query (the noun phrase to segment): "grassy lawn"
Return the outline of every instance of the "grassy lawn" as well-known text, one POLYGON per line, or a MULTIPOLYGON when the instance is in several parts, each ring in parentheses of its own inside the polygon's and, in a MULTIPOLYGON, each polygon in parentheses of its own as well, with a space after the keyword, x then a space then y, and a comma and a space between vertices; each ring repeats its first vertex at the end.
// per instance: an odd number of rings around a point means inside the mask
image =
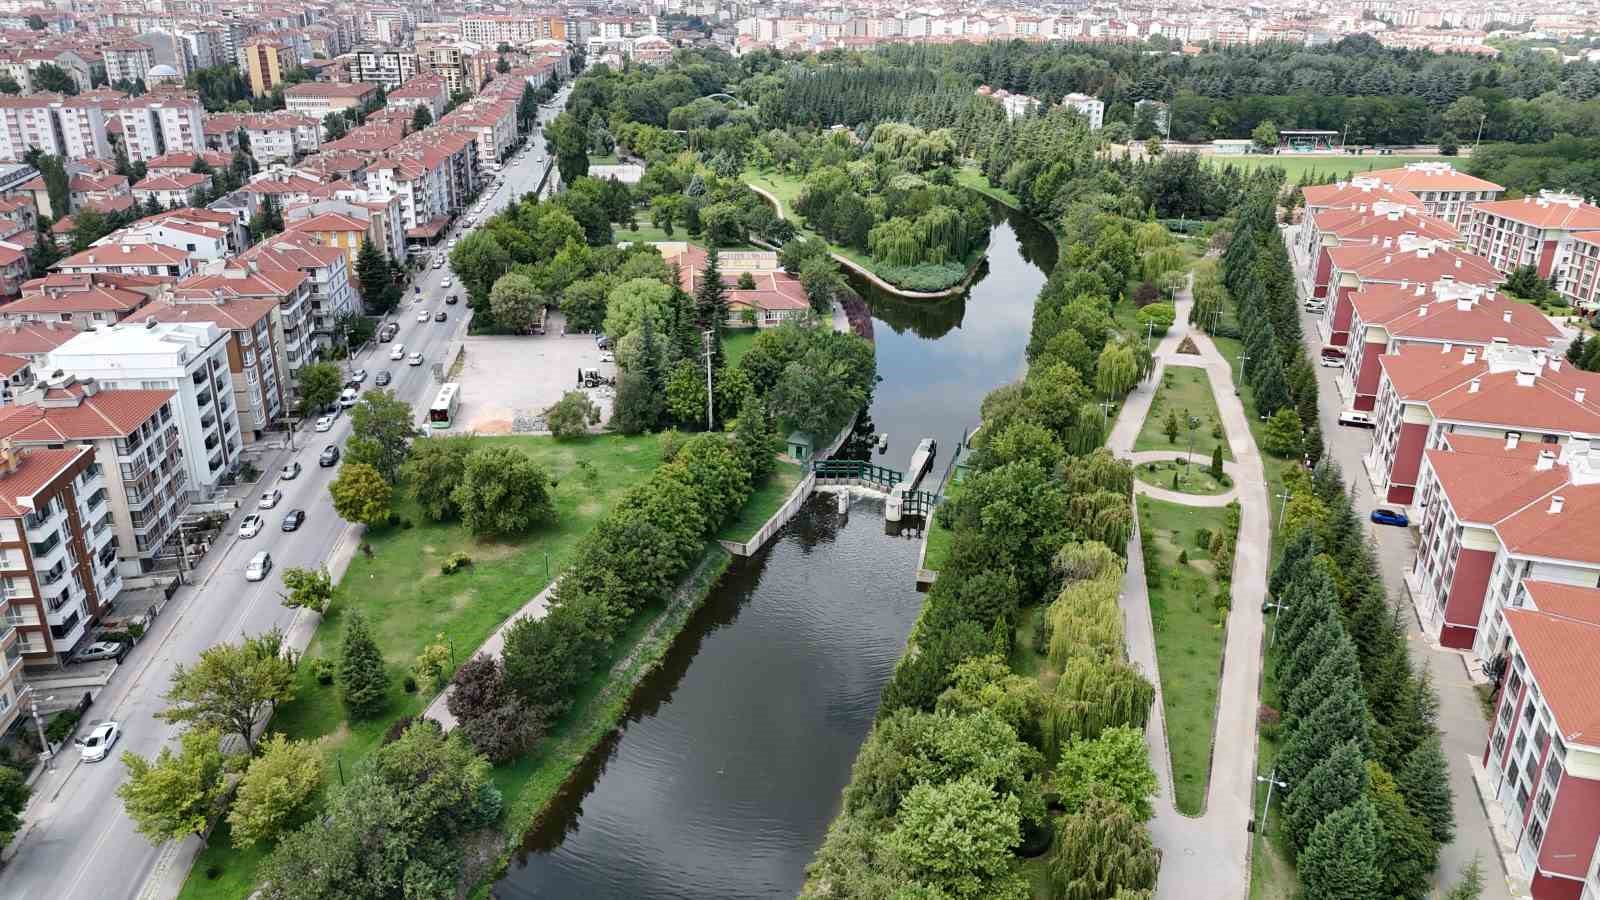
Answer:
POLYGON ((1209 378, 1203 368, 1189 366, 1169 365, 1163 371, 1161 384, 1157 391, 1146 419, 1134 444, 1133 450, 1187 451, 1192 446, 1194 453, 1209 457, 1217 445, 1221 444, 1225 461, 1234 459, 1220 425, 1220 418, 1209 378), (1163 428, 1169 410, 1177 412, 1179 427, 1176 441, 1169 440, 1163 428), (1198 424, 1191 434, 1185 426, 1187 416, 1197 418, 1198 424))
POLYGON ((1222 618, 1213 601, 1220 582, 1199 529, 1215 532, 1225 527, 1224 509, 1184 506, 1140 497, 1136 500, 1145 552, 1148 587, 1177 810, 1195 816, 1204 810, 1222 660, 1223 637, 1222 618))
MULTIPOLYGON (((1421 155, 1414 156, 1338 155, 1301 156, 1297 155, 1253 155, 1227 156, 1206 155, 1201 158, 1214 167, 1232 166, 1246 170, 1252 170, 1269 166, 1277 166, 1286 172, 1288 184, 1293 185, 1303 176, 1319 179, 1330 176, 1340 179, 1370 171, 1403 167, 1409 163, 1429 161, 1452 161, 1449 157, 1421 155)), ((1458 157, 1453 162, 1457 168, 1465 168, 1466 159, 1458 157)))
POLYGON ((956 183, 990 197, 1015 210, 1021 210, 1020 200, 1008 190, 990 186, 981 171, 977 168, 968 166, 957 170, 956 183))
POLYGON ((764 483, 756 488, 736 518, 728 523, 717 535, 719 539, 746 543, 779 509, 802 478, 802 468, 795 463, 780 461, 764 483))
POLYGON ((759 329, 749 328, 726 332, 723 339, 723 353, 728 366, 735 366, 742 356, 750 350, 754 343, 759 329))
POLYGON ((637 227, 628 229, 617 223, 612 223, 614 242, 621 243, 646 242, 651 243, 688 240, 687 233, 675 227, 673 236, 668 236, 665 231, 650 224, 647 216, 640 216, 635 223, 637 227))
MULTIPOLYGON (((922 568, 936 572, 940 570, 953 545, 954 535, 950 529, 942 525, 937 514, 930 518, 927 527, 926 548, 922 568)), ((946 502, 953 500, 959 495, 963 482, 957 481, 947 486, 944 492, 946 502)))
POLYGON ((1214 495, 1223 493, 1232 487, 1231 478, 1224 473, 1220 481, 1212 476, 1206 464, 1183 464, 1174 460, 1140 463, 1135 468, 1136 478, 1147 484, 1188 494, 1203 495, 1214 495))
POLYGON ((620 159, 615 153, 606 155, 595 155, 591 154, 588 158, 589 165, 593 166, 598 165, 618 165, 622 163, 620 159))
MULTIPOLYGON (((398 718, 418 714, 430 698, 403 692, 401 684, 417 654, 440 633, 449 638, 459 664, 501 623, 530 600, 571 563, 577 541, 626 490, 646 478, 660 462, 656 436, 599 435, 579 441, 558 443, 548 436, 478 438, 515 447, 544 464, 558 483, 554 493, 559 523, 514 541, 478 541, 457 524, 427 522, 407 496, 396 507, 414 526, 374 528, 366 534, 371 554, 357 554, 336 591, 333 607, 303 657, 337 657, 343 618, 353 608, 364 612, 392 676, 387 714, 374 721, 347 722, 333 687, 317 685, 308 664, 299 668, 296 699, 279 709, 270 728, 296 738, 318 741, 327 760, 330 783, 342 768, 347 776, 380 742, 387 727, 398 718), (441 576, 438 564, 458 550, 473 557, 473 566, 453 576, 441 576), (586 476, 578 463, 587 462, 593 477, 586 476)), ((181 896, 188 898, 238 898, 246 895, 264 850, 234 851, 221 831, 198 862, 181 896), (215 881, 204 876, 213 865, 222 871, 215 881)), ((550 754, 546 745, 563 740, 563 730, 579 726, 591 712, 581 703, 521 765, 536 766, 550 754)), ((597 694, 609 678, 603 669, 592 691, 597 694)), ((646 614, 636 626, 642 631, 651 617, 646 614)), ((508 808, 514 791, 507 789, 508 808)))

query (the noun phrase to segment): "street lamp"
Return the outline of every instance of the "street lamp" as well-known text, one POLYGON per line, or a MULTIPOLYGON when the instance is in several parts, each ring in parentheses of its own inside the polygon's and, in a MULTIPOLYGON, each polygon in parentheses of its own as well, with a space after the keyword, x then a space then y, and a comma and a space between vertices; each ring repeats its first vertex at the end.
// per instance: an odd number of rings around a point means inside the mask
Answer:
POLYGON ((1275 610, 1273 625, 1269 638, 1268 646, 1270 647, 1275 640, 1276 630, 1281 619, 1281 611, 1290 607, 1273 598, 1270 598, 1262 603, 1262 608, 1263 614, 1269 609, 1275 610))
POLYGON ((1275 495, 1280 501, 1279 527, 1281 528, 1286 510, 1286 504, 1288 499, 1293 495, 1288 490, 1275 495))
POLYGON ((1286 790, 1288 786, 1285 782, 1276 779, 1276 771, 1275 766, 1271 773, 1267 776, 1256 775, 1257 784, 1264 782, 1268 784, 1268 789, 1263 808, 1263 812, 1256 831, 1257 836, 1265 831, 1272 796, 1273 788, 1286 790))
MULTIPOLYGON (((47 769, 51 770, 55 768, 53 762, 53 753, 46 735, 45 727, 39 713, 37 693, 30 685, 29 689, 30 697, 30 711, 35 723, 42 748, 42 754, 45 760, 47 769)), ((47 702, 53 699, 53 695, 44 698, 47 702)))
POLYGON ((1239 358, 1236 365, 1236 373, 1234 379, 1234 391, 1236 396, 1240 394, 1239 383, 1242 378, 1242 370, 1244 362, 1248 361, 1251 357, 1246 354, 1242 354, 1239 358))

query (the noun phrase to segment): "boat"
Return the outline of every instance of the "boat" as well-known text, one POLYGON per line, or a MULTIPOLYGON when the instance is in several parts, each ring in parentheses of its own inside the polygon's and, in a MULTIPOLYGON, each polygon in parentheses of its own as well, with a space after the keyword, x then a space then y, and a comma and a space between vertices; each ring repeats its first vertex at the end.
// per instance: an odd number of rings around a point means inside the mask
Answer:
POLYGON ((889 435, 885 432, 877 434, 877 451, 881 454, 886 452, 888 445, 889 435))
POLYGON ((932 437, 921 439, 912 455, 905 477, 906 490, 915 490, 932 463, 937 451, 936 441, 932 437))

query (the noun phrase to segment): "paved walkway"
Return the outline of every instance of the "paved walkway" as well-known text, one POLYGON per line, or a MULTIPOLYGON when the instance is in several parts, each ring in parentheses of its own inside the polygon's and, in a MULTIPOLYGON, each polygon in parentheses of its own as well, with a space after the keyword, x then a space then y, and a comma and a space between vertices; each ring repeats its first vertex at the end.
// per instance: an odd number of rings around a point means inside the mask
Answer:
POLYGON ((1188 332, 1187 317, 1192 301, 1186 290, 1177 297, 1175 325, 1155 349, 1156 369, 1125 401, 1107 444, 1117 456, 1137 460, 1146 454, 1131 450, 1167 364, 1206 368, 1235 461, 1224 465, 1236 484, 1230 494, 1214 496, 1179 494, 1135 481, 1137 493, 1194 506, 1224 505, 1237 497, 1241 505, 1241 525, 1235 560, 1232 607, 1229 615, 1215 731, 1213 762, 1204 814, 1197 817, 1184 816, 1174 808, 1170 760, 1167 751, 1159 677, 1139 536, 1131 544, 1122 600, 1130 660, 1143 668, 1157 685, 1157 700, 1148 733, 1153 765, 1162 788, 1149 829, 1163 856, 1156 897, 1189 900, 1233 900, 1249 895, 1249 824, 1252 814, 1255 780, 1257 691, 1260 677, 1263 622, 1260 607, 1265 596, 1270 540, 1267 493, 1261 461, 1240 400, 1235 394, 1230 366, 1206 335, 1188 332), (1200 354, 1177 354, 1177 346, 1185 336, 1192 337, 1200 354))
MULTIPOLYGON (((464 662, 480 652, 499 658, 503 655, 506 632, 512 623, 525 616, 535 620, 542 619, 548 612, 551 595, 559 581, 558 577, 534 598, 503 621, 499 627, 478 647, 456 662, 464 662)), ((423 716, 440 723, 446 732, 452 730, 458 723, 447 707, 448 696, 454 689, 454 684, 448 684, 425 709, 423 716)))

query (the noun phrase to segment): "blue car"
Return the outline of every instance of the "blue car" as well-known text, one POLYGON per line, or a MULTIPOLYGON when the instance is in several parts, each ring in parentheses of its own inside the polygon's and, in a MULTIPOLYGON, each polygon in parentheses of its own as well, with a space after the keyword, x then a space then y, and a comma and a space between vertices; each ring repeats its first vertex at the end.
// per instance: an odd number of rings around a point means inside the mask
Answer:
POLYGON ((1409 525, 1409 519, 1405 513, 1394 510, 1380 508, 1372 511, 1370 515, 1371 521, 1377 524, 1405 527, 1409 525))

